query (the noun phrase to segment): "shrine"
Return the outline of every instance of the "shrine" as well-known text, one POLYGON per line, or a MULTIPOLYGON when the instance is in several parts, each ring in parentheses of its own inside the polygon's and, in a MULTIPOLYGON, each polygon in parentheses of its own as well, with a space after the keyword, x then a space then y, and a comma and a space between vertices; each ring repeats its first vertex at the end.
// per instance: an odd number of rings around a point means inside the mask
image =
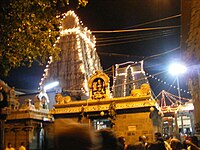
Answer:
MULTIPOLYGON (((110 127, 115 131, 118 136, 124 136, 129 144, 132 141, 137 141, 139 136, 146 135, 152 142, 153 138, 153 133, 160 130, 159 121, 159 114, 157 109, 155 100, 151 99, 150 88, 146 91, 142 91, 141 89, 133 89, 132 92, 136 95, 129 95, 129 96, 113 98, 110 93, 109 88, 109 79, 107 75, 100 71, 96 71, 94 75, 93 74, 89 80, 88 86, 89 84, 90 98, 86 100, 76 101, 69 101, 65 103, 60 104, 60 103, 55 104, 53 109, 49 112, 54 116, 55 120, 59 118, 66 119, 71 119, 78 122, 82 123, 86 123, 97 130, 104 128, 110 127), (137 92, 140 91, 140 93, 137 92)), ((143 86, 147 84, 143 84, 143 86)), ((61 98, 64 99, 64 97, 61 98)))

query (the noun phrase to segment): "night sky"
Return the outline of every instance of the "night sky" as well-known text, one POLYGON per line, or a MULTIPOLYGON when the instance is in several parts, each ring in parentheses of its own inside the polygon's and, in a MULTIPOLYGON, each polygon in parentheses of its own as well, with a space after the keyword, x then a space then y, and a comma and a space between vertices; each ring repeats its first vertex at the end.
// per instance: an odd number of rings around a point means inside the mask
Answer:
MULTIPOLYGON (((166 70, 169 63, 175 59, 182 55, 180 48, 167 54, 149 58, 149 56, 158 55, 176 48, 180 46, 180 27, 161 30, 152 30, 133 32, 107 33, 94 33, 97 41, 97 52, 100 57, 102 66, 104 70, 110 67, 116 63, 120 63, 128 61, 139 61, 144 59, 145 65, 145 71, 150 74, 162 74, 155 76, 170 84, 174 83, 174 77, 170 77, 166 70)), ((180 26, 181 17, 175 17, 171 19, 167 19, 162 21, 157 21, 163 18, 180 15, 180 0, 126 0, 122 2, 122 0, 89 0, 88 6, 77 9, 73 6, 72 0, 70 6, 62 10, 63 12, 68 10, 73 9, 85 26, 92 31, 108 31, 119 30, 136 29, 153 28, 171 26, 180 26), (143 23, 153 22, 148 24, 143 23)), ((27 92, 35 92, 39 85, 40 80, 42 76, 44 67, 34 63, 32 68, 23 67, 11 71, 9 77, 3 79, 11 86, 13 86, 17 89, 22 89, 27 92)), ((156 79, 149 78, 152 89, 157 95, 162 89, 177 94, 175 89, 170 89, 169 86, 155 80, 156 79)), ((180 77, 180 85, 182 89, 187 90, 185 77, 180 77)), ((182 97, 187 97, 190 95, 185 92, 181 92, 182 97)))

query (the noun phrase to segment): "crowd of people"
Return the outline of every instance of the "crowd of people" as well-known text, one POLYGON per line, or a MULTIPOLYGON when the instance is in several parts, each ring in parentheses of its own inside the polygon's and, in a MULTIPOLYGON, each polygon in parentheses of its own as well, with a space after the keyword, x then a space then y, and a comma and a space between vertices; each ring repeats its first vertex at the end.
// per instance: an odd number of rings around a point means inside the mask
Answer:
POLYGON ((144 136, 140 136, 138 142, 135 143, 127 146, 127 148, 123 150, 200 150, 200 148, 198 142, 198 138, 196 136, 192 136, 191 135, 190 140, 186 140, 182 142, 178 139, 174 137, 167 136, 165 139, 163 138, 161 133, 158 132, 154 134, 155 140, 152 142, 148 142, 146 137, 144 136))
POLYGON ((147 137, 143 135, 139 137, 138 136, 138 141, 131 144, 127 144, 126 141, 125 137, 122 136, 118 137, 112 129, 108 128, 95 131, 89 128, 88 127, 88 126, 75 123, 68 123, 60 121, 57 125, 55 137, 56 137, 56 150, 72 149, 75 150, 200 150, 200 148, 198 145, 198 140, 196 136, 191 136, 190 140, 186 140, 182 142, 178 139, 173 137, 169 137, 164 139, 161 133, 157 132, 156 134, 155 132, 154 138, 155 138, 153 142, 149 142, 147 137))
MULTIPOLYGON (((153 142, 149 142, 147 137, 143 135, 138 137, 138 141, 133 141, 133 143, 129 144, 126 143, 126 139, 122 136, 118 137, 115 133, 111 128, 107 128, 98 130, 94 130, 92 129, 87 125, 76 123, 72 121, 68 122, 64 120, 60 120, 58 119, 55 124, 55 150, 200 150, 200 148, 198 142, 198 138, 195 136, 191 136, 191 138, 182 142, 179 139, 172 137, 163 138, 162 134, 158 132, 154 134, 154 138, 155 138, 153 142)), ((14 150, 14 149, 11 145, 11 143, 8 143, 6 150, 14 150)), ((22 142, 20 149, 19 147, 19 150, 26 150, 22 142)))
MULTIPOLYGON (((10 142, 7 144, 7 146, 5 150, 15 150, 15 149, 10 142)), ((20 150, 26 150, 26 148, 24 144, 24 142, 21 142, 19 149, 20 150)))

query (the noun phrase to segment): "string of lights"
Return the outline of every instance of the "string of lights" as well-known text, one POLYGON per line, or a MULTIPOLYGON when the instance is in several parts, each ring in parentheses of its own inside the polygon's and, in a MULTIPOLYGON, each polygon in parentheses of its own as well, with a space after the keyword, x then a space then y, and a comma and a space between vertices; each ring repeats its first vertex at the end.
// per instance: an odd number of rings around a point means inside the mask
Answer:
MULTIPOLYGON (((176 83, 176 80, 177 82, 176 78, 175 78, 172 83, 172 85, 177 84, 176 83)), ((168 90, 166 91, 170 91, 172 88, 172 86, 169 86, 168 90)))
MULTIPOLYGON (((165 94, 170 95, 168 96, 178 99, 180 98, 178 96, 173 94, 166 91, 165 92, 164 90, 165 94)), ((181 97, 181 100, 190 101, 191 99, 181 97)))
MULTIPOLYGON (((157 82, 159 83, 155 85, 157 86, 154 87, 155 92, 158 88, 159 89, 160 86, 162 86, 162 82, 157 82)), ((164 76, 164 78, 162 77, 163 80, 166 80, 167 76, 164 76)), ((166 73, 168 71, 163 71, 163 73, 166 73)))
MULTIPOLYGON (((159 82, 169 86, 173 88, 178 90, 178 87, 176 85, 170 84, 163 80, 157 77, 154 77, 157 75, 153 74, 155 75, 152 75, 148 73, 146 73, 147 77, 147 78, 151 78, 150 77, 155 80, 159 82)), ((181 88, 180 87, 180 91, 185 93, 190 94, 190 92, 181 88)))
MULTIPOLYGON (((79 66, 79 71, 77 71, 81 73, 85 76, 79 80, 82 82, 83 90, 87 95, 89 91, 87 83, 88 83, 88 79, 87 75, 91 75, 95 70, 102 70, 99 68, 101 68, 99 64, 98 66, 100 59, 99 61, 98 55, 94 52, 96 52, 95 44, 96 42, 96 38, 92 35, 90 30, 87 29, 87 27, 84 28, 82 23, 74 12, 75 11, 68 11, 68 12, 61 15, 62 16, 56 16, 61 18, 61 23, 59 28, 60 30, 60 35, 57 39, 56 44, 55 42, 54 46, 62 46, 62 44, 61 44, 65 36, 74 35, 75 47, 77 49, 78 53, 78 59, 81 61, 85 61, 86 57, 89 60, 87 64, 80 63, 79 66), (74 19, 74 24, 75 24, 73 28, 68 28, 66 25, 66 19, 64 19, 68 16, 72 16, 74 19), (85 48, 83 50, 82 47, 82 41, 83 39, 85 48)), ((48 64, 44 70, 44 73, 40 83, 39 84, 41 90, 42 88, 43 85, 44 87, 44 80, 47 79, 49 72, 49 65, 52 63, 48 61, 48 64)), ((75 77, 77 78, 80 76, 76 75, 75 77)))
POLYGON ((176 95, 170 93, 165 91, 166 90, 162 90, 159 94, 158 96, 162 96, 161 97, 160 107, 164 110, 166 110, 167 107, 168 111, 171 111, 172 108, 174 109, 178 109, 176 108, 181 105, 178 105, 183 103, 181 102, 188 102, 192 100, 190 99, 181 97, 181 98, 176 96, 176 95), (165 98, 167 98, 168 102, 168 105, 167 103, 165 98), (172 107, 168 107, 168 106, 172 106, 172 107))
MULTIPOLYGON (((170 97, 169 95, 165 95, 171 103, 172 105, 174 105, 176 101, 173 97, 170 97), (173 100, 175 100, 173 101, 173 100), (173 100, 172 99, 173 99, 173 100), (175 101, 175 102, 174 101, 175 101)), ((166 106, 166 103, 165 106, 166 106)))

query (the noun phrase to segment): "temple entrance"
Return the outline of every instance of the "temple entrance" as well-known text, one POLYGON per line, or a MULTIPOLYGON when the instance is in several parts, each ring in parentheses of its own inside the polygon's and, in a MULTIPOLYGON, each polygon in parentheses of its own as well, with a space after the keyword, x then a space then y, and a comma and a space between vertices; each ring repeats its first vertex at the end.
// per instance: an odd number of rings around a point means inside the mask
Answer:
POLYGON ((94 129, 98 130, 106 128, 110 128, 111 126, 111 121, 105 118, 103 119, 99 118, 101 119, 93 119, 92 121, 92 125, 94 128, 94 129))

